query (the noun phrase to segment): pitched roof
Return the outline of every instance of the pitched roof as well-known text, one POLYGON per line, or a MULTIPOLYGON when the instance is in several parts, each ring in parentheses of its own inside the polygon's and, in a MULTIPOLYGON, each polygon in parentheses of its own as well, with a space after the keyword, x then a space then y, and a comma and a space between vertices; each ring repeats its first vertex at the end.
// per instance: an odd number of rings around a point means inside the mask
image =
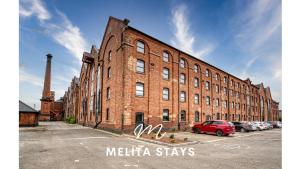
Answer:
POLYGON ((28 105, 23 102, 19 100, 19 112, 28 112, 39 113, 39 112, 28 105))

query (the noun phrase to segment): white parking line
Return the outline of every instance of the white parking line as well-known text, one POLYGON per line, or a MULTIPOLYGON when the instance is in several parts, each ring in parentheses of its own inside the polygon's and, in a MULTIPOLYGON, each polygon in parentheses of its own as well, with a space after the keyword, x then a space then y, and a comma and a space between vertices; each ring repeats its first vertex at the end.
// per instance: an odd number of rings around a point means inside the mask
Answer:
POLYGON ((107 137, 76 137, 74 138, 70 138, 56 139, 50 139, 46 140, 40 139, 34 139, 20 140, 20 142, 35 141, 47 141, 52 140, 50 141, 63 140, 77 140, 92 139, 98 139, 109 138, 107 137))
MULTIPOLYGON (((250 136, 262 134, 260 133, 252 133, 254 134, 242 135, 234 137, 232 137, 232 139, 241 138, 250 136)), ((220 139, 211 140, 207 141, 203 141, 206 143, 216 142, 228 139, 231 139, 229 138, 222 138, 220 139)), ((201 141, 200 139, 199 141, 201 141)))

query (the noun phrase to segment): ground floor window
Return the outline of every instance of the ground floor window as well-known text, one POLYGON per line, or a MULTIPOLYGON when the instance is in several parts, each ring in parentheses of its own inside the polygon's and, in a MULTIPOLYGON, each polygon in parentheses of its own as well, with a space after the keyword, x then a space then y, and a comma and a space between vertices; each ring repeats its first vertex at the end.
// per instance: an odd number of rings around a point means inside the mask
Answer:
POLYGON ((228 116, 226 112, 225 116, 225 120, 228 120, 228 116))
POLYGON ((199 112, 197 110, 195 113, 195 122, 199 122, 199 112))
POLYGON ((169 121, 169 109, 163 109, 163 121, 169 121))
POLYGON ((217 113, 217 120, 220 120, 220 113, 217 113))
POLYGON ((211 116, 210 115, 206 115, 206 121, 211 120, 211 116))
POLYGON ((180 117, 181 122, 182 121, 186 121, 186 111, 185 110, 181 110, 180 117))

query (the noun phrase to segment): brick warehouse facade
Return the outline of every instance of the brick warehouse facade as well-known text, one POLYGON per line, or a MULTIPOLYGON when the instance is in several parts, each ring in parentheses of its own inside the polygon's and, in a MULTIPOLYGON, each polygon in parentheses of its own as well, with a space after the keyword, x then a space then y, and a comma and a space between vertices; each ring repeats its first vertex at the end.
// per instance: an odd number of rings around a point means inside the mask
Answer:
POLYGON ((156 39, 132 27, 128 26, 129 21, 127 19, 121 20, 110 17, 104 33, 100 48, 92 47, 90 52, 83 52, 83 62, 79 79, 78 110, 77 123, 84 125, 93 126, 109 130, 120 131, 132 130, 136 125, 141 123, 154 125, 162 123, 165 128, 185 129, 209 119, 223 119, 233 121, 251 121, 258 120, 262 121, 273 120, 278 120, 279 116, 278 103, 272 99, 271 92, 269 87, 265 87, 261 84, 256 85, 252 83, 250 79, 243 80, 220 69, 156 39))

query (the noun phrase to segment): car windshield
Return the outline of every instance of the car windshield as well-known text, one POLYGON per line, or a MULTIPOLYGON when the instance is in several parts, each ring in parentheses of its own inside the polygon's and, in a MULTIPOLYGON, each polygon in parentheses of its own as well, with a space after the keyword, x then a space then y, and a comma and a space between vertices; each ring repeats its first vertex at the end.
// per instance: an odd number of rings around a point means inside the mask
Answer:
POLYGON ((231 122, 229 122, 227 123, 231 126, 233 126, 235 125, 231 122))

